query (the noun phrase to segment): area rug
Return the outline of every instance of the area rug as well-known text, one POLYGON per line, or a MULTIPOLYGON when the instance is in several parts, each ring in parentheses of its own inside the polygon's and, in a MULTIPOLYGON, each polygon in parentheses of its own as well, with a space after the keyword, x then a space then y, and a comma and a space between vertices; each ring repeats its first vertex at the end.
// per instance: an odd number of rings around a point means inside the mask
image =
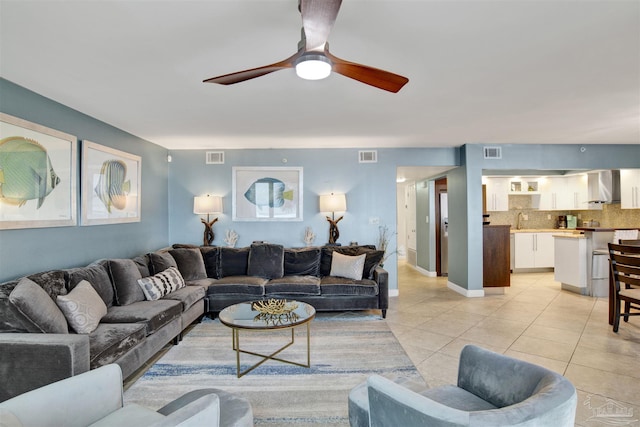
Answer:
MULTIPOLYGON (((241 378, 236 378, 236 356, 232 349, 231 330, 216 320, 206 319, 188 332, 181 343, 171 349, 125 392, 125 403, 137 403, 156 410, 184 393, 199 388, 217 388, 244 396, 252 403, 255 425, 260 426, 348 426, 348 392, 373 373, 404 382, 425 384, 423 379, 385 322, 378 316, 349 313, 337 315, 319 313, 311 324, 311 369, 271 361, 267 362, 241 378)), ((255 352, 270 353, 290 339, 290 331, 240 332, 241 345, 255 352)), ((282 358, 306 363, 306 327, 301 327, 296 330, 296 343, 279 354, 282 358)), ((242 354, 241 367, 246 368, 259 360, 253 356, 242 354)))

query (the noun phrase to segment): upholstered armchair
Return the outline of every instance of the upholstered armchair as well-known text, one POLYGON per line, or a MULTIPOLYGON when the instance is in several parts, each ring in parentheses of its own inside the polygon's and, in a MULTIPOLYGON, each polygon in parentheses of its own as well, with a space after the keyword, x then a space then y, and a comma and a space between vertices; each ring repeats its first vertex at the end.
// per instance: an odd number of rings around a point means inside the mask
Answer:
POLYGON ((135 404, 123 406, 122 372, 118 364, 110 364, 42 387, 25 393, 0 403, 0 426, 5 427, 35 426, 45 427, 116 426, 133 426, 137 427, 150 426, 179 426, 183 427, 218 426, 220 416, 219 399, 216 394, 209 393, 178 408, 173 412, 166 415, 135 404))
POLYGON ((468 344, 461 352, 457 385, 448 385, 425 390, 417 393, 380 376, 372 376, 364 383, 354 388, 349 395, 349 419, 352 427, 433 426, 465 426, 574 427, 577 398, 575 387, 563 376, 539 366, 493 352, 468 344))

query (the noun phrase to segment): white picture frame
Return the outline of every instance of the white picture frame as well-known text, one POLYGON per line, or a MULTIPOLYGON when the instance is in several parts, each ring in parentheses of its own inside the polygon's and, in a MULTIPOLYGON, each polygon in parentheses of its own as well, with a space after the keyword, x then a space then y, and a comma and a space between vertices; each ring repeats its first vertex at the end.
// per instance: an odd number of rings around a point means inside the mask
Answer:
POLYGON ((82 185, 81 225, 85 226, 109 224, 139 222, 141 218, 141 157, 89 141, 85 140, 82 143, 82 185))
POLYGON ((233 167, 232 174, 232 221, 303 221, 303 167, 233 167))

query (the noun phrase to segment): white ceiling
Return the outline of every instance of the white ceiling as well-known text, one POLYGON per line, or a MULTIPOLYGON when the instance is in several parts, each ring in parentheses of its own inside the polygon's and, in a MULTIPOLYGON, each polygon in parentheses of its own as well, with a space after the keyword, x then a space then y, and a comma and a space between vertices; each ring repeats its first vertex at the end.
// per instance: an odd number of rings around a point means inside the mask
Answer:
POLYGON ((223 148, 421 147, 454 146, 475 142, 547 144, 640 143, 640 1, 598 1, 490 0, 460 1, 345 0, 329 40, 333 55, 407 76, 411 81, 396 95, 335 75, 315 83, 297 78, 293 70, 285 70, 232 86, 201 83, 202 79, 280 61, 297 51, 301 22, 296 0, 122 1, 0 1, 0 76, 168 149, 223 148))

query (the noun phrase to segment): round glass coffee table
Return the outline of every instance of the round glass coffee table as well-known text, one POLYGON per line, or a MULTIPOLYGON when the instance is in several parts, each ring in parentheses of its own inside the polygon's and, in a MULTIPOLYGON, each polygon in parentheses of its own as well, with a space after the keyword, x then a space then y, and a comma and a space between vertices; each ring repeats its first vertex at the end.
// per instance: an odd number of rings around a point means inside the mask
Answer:
POLYGON ((232 342, 233 350, 236 351, 237 377, 239 378, 250 372, 268 360, 272 360, 308 368, 310 367, 310 323, 316 313, 314 307, 305 303, 291 300, 271 299, 262 301, 244 302, 230 306, 222 310, 219 314, 220 322, 232 329, 232 342), (289 342, 272 353, 267 355, 241 349, 240 344, 240 330, 272 331, 280 329, 291 329, 291 338, 289 342), (296 362, 275 357, 281 352, 295 343, 295 328, 305 325, 307 329, 307 360, 306 364, 296 362), (261 357, 262 360, 245 370, 241 372, 240 359, 240 353, 261 357))

